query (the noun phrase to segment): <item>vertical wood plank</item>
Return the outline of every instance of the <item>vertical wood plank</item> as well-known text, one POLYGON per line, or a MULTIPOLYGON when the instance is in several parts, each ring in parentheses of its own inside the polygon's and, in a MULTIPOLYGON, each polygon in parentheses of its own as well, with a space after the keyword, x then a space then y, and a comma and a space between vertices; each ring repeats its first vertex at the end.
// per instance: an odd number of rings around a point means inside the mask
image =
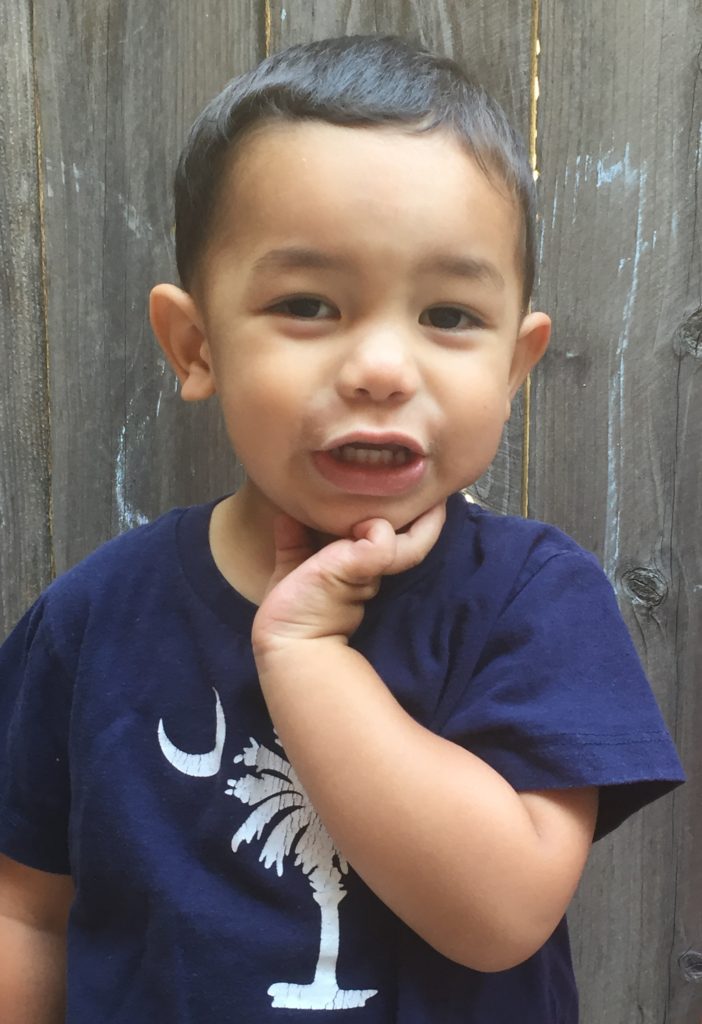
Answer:
POLYGON ((176 395, 174 378, 161 359, 147 323, 147 290, 159 280, 174 280, 170 184, 180 146, 195 112, 231 77, 257 61, 260 50, 260 8, 256 1, 219 3, 209 0, 194 8, 177 0, 147 6, 130 0, 36 0, 36 53, 45 161, 46 251, 49 282, 48 321, 50 348, 53 449, 53 501, 57 569, 71 565, 106 538, 152 517, 172 504, 195 502, 231 489, 237 475, 216 407, 182 407, 176 395))
POLYGON ((276 52, 291 45, 329 37, 358 34, 371 34, 378 31, 376 16, 376 3, 371 0, 342 0, 331 3, 309 3, 304 0, 265 0, 270 12, 270 52, 276 52))
MULTIPOLYGON (((333 36, 371 33, 400 35, 422 43, 430 49, 455 58, 501 102, 514 124, 528 138, 530 106, 530 70, 531 4, 523 0, 518 4, 503 0, 497 3, 486 0, 443 0, 430 4, 415 0, 350 0, 342 3, 310 4, 304 0, 271 0, 271 48, 275 51, 293 43, 333 36)), ((523 422, 523 408, 520 396, 515 402, 512 417, 505 431, 502 444, 493 465, 472 489, 480 502, 500 512, 519 513, 521 506, 521 473, 523 422)))
POLYGON ((687 949, 702 950, 701 824, 700 813, 702 707, 698 683, 702 669, 700 642, 702 561, 699 456, 702 445, 700 336, 702 280, 698 215, 702 97, 699 60, 702 20, 695 0, 663 5, 653 0, 628 0, 615 5, 596 0, 580 6, 542 0, 539 122, 543 263, 537 302, 554 315, 554 343, 534 381, 534 434, 530 470, 530 504, 534 515, 559 524, 603 560, 666 717, 677 736, 691 781, 681 793, 646 810, 596 849, 571 920, 583 1003, 583 1024, 619 1024, 642 1021, 698 1022, 702 1009, 702 991, 683 978, 677 962, 687 949))
POLYGON ((50 481, 48 412, 37 151, 38 142, 33 74, 31 5, 25 0, 11 0, 0 40, 0 177, 4 185, 0 211, 0 343, 3 355, 3 371, 0 377, 0 544, 0 639, 51 577, 51 552, 49 486, 50 481))

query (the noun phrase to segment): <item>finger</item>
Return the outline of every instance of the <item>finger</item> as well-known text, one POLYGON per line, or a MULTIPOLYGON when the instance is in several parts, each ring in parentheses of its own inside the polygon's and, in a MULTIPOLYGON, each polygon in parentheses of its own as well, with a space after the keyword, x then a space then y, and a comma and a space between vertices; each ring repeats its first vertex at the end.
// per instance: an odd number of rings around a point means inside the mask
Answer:
POLYGON ((365 520, 352 528, 351 537, 334 541, 315 555, 316 567, 329 579, 354 588, 358 600, 366 600, 377 592, 380 579, 386 568, 394 559, 397 540, 392 526, 383 519, 365 520))
POLYGON ((407 570, 420 563, 426 556, 438 540, 445 521, 446 513, 445 502, 441 502, 425 512, 412 523, 408 530, 397 535, 397 546, 394 560, 385 570, 385 575, 393 575, 407 570))
POLYGON ((358 582, 383 575, 396 556, 397 536, 391 524, 384 519, 376 518, 357 523, 352 529, 352 541, 345 553, 348 559, 348 567, 358 582))

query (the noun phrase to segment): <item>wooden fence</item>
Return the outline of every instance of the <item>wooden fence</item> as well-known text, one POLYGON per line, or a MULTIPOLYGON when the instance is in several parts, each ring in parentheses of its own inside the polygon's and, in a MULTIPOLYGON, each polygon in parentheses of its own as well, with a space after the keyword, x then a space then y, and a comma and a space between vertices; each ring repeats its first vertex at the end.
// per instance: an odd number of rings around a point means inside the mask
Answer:
POLYGON ((202 500, 232 489, 238 478, 215 408, 184 405, 151 337, 146 317, 146 291, 156 281, 174 279, 169 180, 185 131, 200 106, 233 75, 290 42, 354 32, 406 33, 462 61, 491 89, 532 142, 539 175, 541 269, 535 304, 555 317, 554 343, 511 422, 495 466, 476 487, 478 499, 499 510, 528 512, 559 525, 600 557, 613 583, 669 725, 676 737, 691 780, 681 791, 648 809, 596 847, 571 917, 585 1024, 699 1024, 702 1017, 702 671, 702 269, 699 198, 702 106, 702 11, 699 0, 245 0, 2 0, 4 30, 0 33, 0 221, 3 359, 0 386, 0 630, 5 631, 43 586, 105 539, 174 505, 202 500))

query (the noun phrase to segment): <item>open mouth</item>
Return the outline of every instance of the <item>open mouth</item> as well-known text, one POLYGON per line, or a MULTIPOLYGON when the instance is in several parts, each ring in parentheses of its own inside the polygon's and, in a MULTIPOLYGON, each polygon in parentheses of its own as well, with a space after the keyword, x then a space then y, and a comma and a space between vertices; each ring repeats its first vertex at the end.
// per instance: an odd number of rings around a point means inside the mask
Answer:
POLYGON ((371 444, 367 442, 354 442, 331 449, 329 453, 334 459, 341 463, 370 467, 401 467, 407 465, 418 457, 416 453, 401 444, 371 444))
POLYGON ((388 437, 375 441, 363 438, 357 440, 340 438, 341 443, 313 453, 313 461, 321 475, 335 487, 349 494, 372 496, 390 496, 405 494, 420 484, 426 471, 428 460, 419 445, 411 442, 404 444, 401 438, 388 437))

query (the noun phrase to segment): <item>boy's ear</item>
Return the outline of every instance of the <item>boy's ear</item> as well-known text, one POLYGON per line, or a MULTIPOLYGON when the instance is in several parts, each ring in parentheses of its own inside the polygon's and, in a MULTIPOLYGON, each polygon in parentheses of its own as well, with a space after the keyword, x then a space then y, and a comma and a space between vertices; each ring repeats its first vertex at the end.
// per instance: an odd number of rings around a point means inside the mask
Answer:
POLYGON ((149 311, 152 328, 168 361, 181 383, 181 397, 187 401, 196 401, 210 397, 216 390, 210 351, 199 310, 189 293, 171 284, 158 284, 150 292, 149 311))
POLYGON ((543 356, 549 344, 551 329, 551 320, 544 312, 534 312, 526 315, 522 321, 517 338, 509 378, 508 417, 512 400, 530 372, 543 356))

